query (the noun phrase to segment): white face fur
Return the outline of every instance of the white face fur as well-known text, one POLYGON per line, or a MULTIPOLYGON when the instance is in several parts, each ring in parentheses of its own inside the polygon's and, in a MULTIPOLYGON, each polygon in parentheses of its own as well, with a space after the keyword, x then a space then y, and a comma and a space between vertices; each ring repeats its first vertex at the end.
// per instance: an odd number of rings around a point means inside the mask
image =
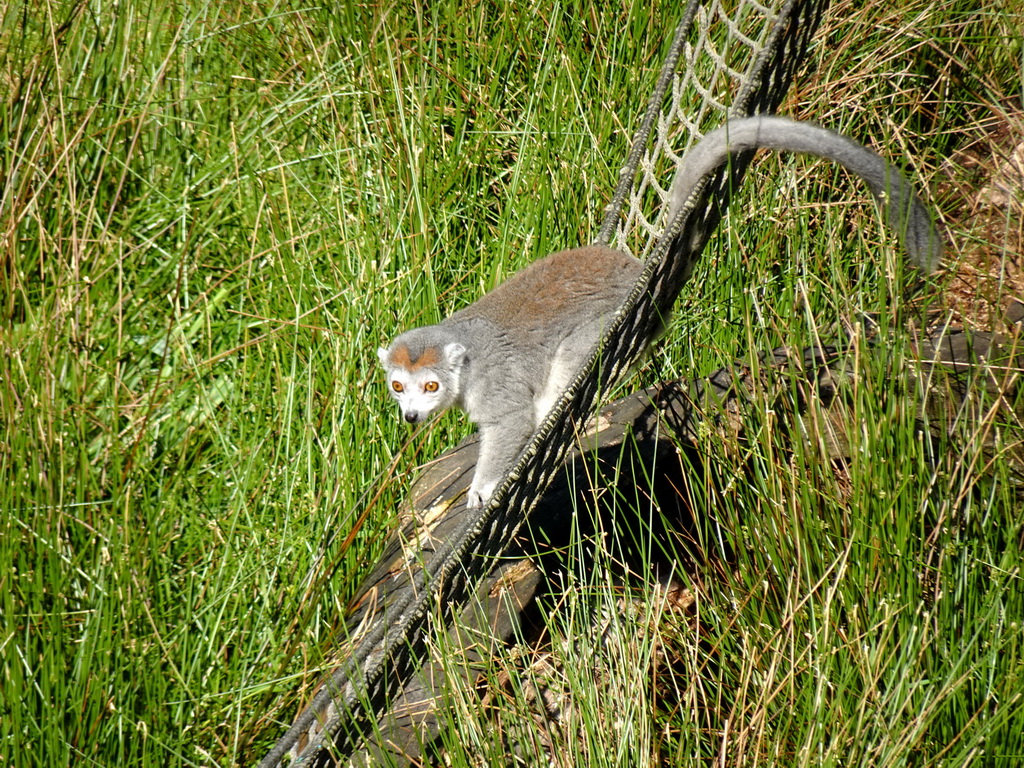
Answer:
MULTIPOLYGON (((389 392, 398 403, 405 421, 412 424, 419 423, 448 408, 459 398, 459 367, 450 365, 455 350, 446 349, 445 354, 432 358, 436 364, 428 366, 399 364, 395 358, 402 359, 401 351, 378 348, 378 356, 386 372, 389 392)), ((459 346, 458 354, 465 353, 460 344, 448 346, 459 346)))

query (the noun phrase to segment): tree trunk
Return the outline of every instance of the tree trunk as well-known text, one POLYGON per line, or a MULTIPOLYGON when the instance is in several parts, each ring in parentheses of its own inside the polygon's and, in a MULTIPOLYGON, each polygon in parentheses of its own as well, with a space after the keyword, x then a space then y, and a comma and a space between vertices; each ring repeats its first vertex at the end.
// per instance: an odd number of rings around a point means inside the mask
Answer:
MULTIPOLYGON (((521 634, 537 597, 548 590, 554 555, 585 522, 576 510, 588 508, 598 516, 611 488, 620 510, 635 498, 640 509, 655 501, 664 519, 682 527, 693 523, 688 502, 690 483, 704 483, 714 472, 703 447, 712 441, 742 444, 752 405, 768 402, 776 414, 790 414, 777 422, 790 439, 814 441, 834 460, 843 461, 858 438, 845 400, 857 378, 852 356, 832 347, 813 347, 798 352, 782 348, 758 357, 758 365, 740 362, 695 382, 671 381, 636 393, 602 407, 566 463, 566 472, 548 488, 515 546, 495 567, 449 632, 445 648, 460 648, 458 664, 433 659, 423 666, 380 720, 380 734, 353 757, 355 763, 414 762, 440 729, 437 713, 445 689, 475 687, 475 665, 521 634), (462 672, 452 680, 453 668, 462 672)), ((955 419, 983 419, 982 409, 1002 408, 1019 422, 1024 413, 1018 380, 1021 372, 1021 326, 1024 304, 1017 303, 1011 311, 1008 334, 944 330, 919 339, 910 357, 893 376, 894 391, 918 398, 920 430, 936 450, 942 433, 955 419), (973 397, 980 386, 989 397, 973 397)), ((410 558, 430 559, 434 541, 443 541, 462 526, 463 500, 475 465, 478 443, 474 436, 422 468, 386 552, 353 603, 348 627, 368 626, 409 583, 401 577, 410 558)), ((648 552, 645 561, 656 579, 678 567, 677 563, 653 561, 648 552)), ((1019 476, 1024 460, 1019 451, 1011 459, 1019 476)), ((332 764, 333 758, 324 753, 317 764, 332 764)), ((873 347, 873 355, 888 355, 882 347, 873 347)), ((628 567, 629 551, 622 555, 628 567)))

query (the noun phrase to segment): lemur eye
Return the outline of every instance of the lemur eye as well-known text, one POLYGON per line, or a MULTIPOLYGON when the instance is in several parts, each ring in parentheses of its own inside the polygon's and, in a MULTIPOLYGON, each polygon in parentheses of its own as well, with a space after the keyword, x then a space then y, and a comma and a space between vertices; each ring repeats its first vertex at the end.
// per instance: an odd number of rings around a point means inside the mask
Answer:
POLYGON ((439 388, 439 383, 435 381, 428 381, 424 386, 424 390, 431 393, 436 392, 439 388))
POLYGON ((391 384, 393 390, 397 393, 401 393, 404 391, 404 387, 402 383, 394 379, 391 384))

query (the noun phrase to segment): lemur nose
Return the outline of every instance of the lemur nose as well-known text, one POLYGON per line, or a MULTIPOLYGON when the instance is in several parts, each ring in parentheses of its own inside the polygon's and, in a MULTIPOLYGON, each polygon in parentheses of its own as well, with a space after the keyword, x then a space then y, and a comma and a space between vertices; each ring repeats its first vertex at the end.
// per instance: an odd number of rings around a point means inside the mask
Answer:
POLYGON ((404 414, 404 418, 408 423, 412 424, 417 423, 420 419, 419 413, 416 411, 406 411, 404 414))

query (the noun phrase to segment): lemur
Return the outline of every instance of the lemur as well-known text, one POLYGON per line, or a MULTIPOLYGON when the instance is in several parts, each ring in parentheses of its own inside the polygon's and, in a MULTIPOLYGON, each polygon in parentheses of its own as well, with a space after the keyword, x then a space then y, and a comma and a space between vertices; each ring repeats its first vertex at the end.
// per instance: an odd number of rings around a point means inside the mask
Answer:
MULTIPOLYGON (((641 273, 641 261, 604 245, 597 244, 553 253, 522 270, 488 294, 438 324, 409 330, 377 353, 405 421, 418 424, 453 405, 460 406, 479 427, 480 453, 468 494, 467 506, 477 508, 488 502, 497 485, 594 348, 641 273)), ((724 164, 734 152, 761 148, 810 154, 835 161, 862 177, 883 205, 888 224, 901 236, 911 262, 925 273, 939 266, 942 241, 929 213, 913 191, 908 181, 882 158, 852 140, 822 127, 771 116, 736 119, 705 136, 684 158, 670 192, 669 223, 705 174, 724 164)))

